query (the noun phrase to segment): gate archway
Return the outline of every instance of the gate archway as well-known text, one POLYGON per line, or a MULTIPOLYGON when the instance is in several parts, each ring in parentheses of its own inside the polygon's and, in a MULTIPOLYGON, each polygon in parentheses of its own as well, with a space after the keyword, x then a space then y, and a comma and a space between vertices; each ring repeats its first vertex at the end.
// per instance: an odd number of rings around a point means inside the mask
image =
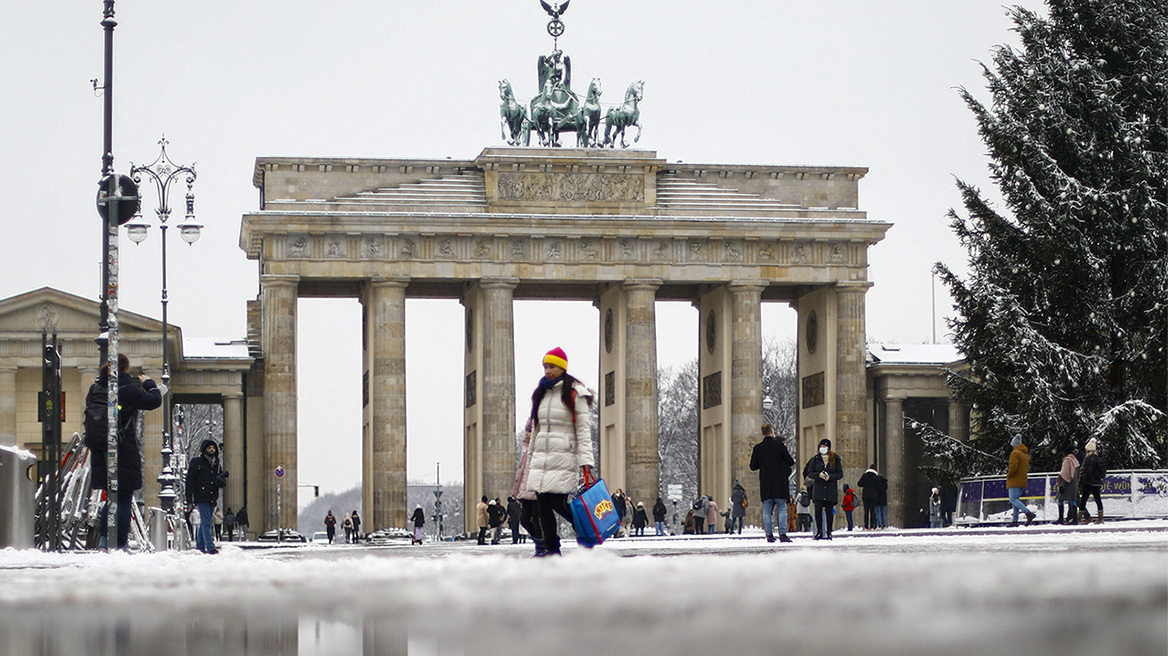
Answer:
MULTIPOLYGON (((856 201, 865 168, 670 164, 653 152, 574 149, 488 148, 473 160, 258 158, 253 181, 261 192, 261 210, 243 215, 240 245, 260 266, 261 296, 251 305, 264 359, 261 446, 263 472, 284 465, 284 495, 297 484, 295 310, 298 296, 346 296, 359 298, 363 308, 364 503, 367 525, 374 528, 406 525, 405 300, 409 297, 457 298, 465 305, 464 478, 468 506, 486 491, 510 490, 515 464, 516 400, 512 303, 516 298, 592 300, 600 309, 600 434, 603 474, 611 487, 622 487, 635 499, 653 498, 661 493, 658 477, 655 300, 688 300, 700 307, 702 488, 724 500, 737 478, 757 500, 757 479, 747 468, 761 420, 761 302, 789 302, 799 310, 800 460, 806 443, 830 435, 854 479, 868 461, 865 427, 864 312, 868 247, 882 239, 890 224, 867 219, 856 201)), ((295 525, 295 499, 283 499, 284 516, 276 518, 275 481, 264 476, 254 492, 264 499, 263 528, 295 525)))

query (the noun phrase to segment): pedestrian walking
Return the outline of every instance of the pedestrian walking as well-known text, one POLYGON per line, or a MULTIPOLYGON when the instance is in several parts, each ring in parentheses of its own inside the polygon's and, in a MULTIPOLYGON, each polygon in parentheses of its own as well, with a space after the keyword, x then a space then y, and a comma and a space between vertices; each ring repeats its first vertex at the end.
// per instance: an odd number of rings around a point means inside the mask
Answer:
POLYGON ((797 494, 795 504, 797 509, 796 513, 798 521, 798 531, 803 532, 810 531, 812 526, 811 511, 811 499, 810 494, 806 488, 801 488, 797 494))
POLYGON ((708 503, 706 511, 707 529, 707 534, 714 534, 716 531, 716 524, 719 513, 717 504, 712 495, 708 497, 708 503))
POLYGON ((838 488, 837 483, 843 476, 842 458, 831 450, 831 441, 825 438, 819 441, 818 453, 811 458, 804 467, 803 474, 805 481, 811 485, 811 496, 815 507, 816 529, 815 539, 832 539, 832 518, 834 514, 834 507, 838 502, 838 488))
POLYGON ((761 426, 762 440, 753 447, 749 465, 750 471, 759 471, 759 490, 762 507, 764 533, 768 543, 775 541, 774 530, 774 515, 778 516, 778 540, 783 543, 792 541, 787 534, 788 520, 787 502, 790 495, 788 481, 795 462, 784 441, 775 438, 772 424, 768 422, 761 426))
POLYGON ((727 533, 733 533, 737 527, 737 533, 741 535, 748 502, 747 494, 740 482, 736 480, 731 495, 729 506, 729 520, 727 533))
POLYGON ((489 508, 490 504, 488 497, 483 495, 480 501, 476 506, 476 515, 477 525, 479 530, 477 540, 477 545, 485 545, 487 533, 490 527, 490 512, 489 508))
POLYGON ((425 512, 420 504, 416 506, 416 507, 411 518, 414 528, 412 540, 412 544, 419 545, 423 543, 423 529, 425 522, 425 512))
POLYGON ((235 521, 241 536, 241 540, 246 541, 248 537, 249 518, 246 510, 246 506, 241 506, 239 510, 236 512, 235 521))
POLYGON ((324 524, 326 529, 328 544, 332 544, 334 542, 336 531, 336 518, 330 508, 324 520, 324 524))
POLYGON ((560 555, 560 543, 556 515, 572 522, 572 514, 568 504, 568 495, 578 490, 582 475, 591 478, 594 465, 590 415, 593 393, 567 371, 568 361, 567 354, 557 346, 546 353, 543 359, 544 374, 532 394, 531 420, 533 429, 528 487, 537 493, 537 510, 544 553, 539 555, 560 555))
POLYGON ((221 470, 218 445, 211 439, 204 439, 200 447, 200 453, 191 460, 187 470, 186 481, 186 499, 189 504, 193 503, 197 509, 200 517, 199 525, 196 529, 196 549, 209 555, 218 553, 213 540, 212 527, 214 511, 218 498, 220 489, 226 486, 228 472, 221 470))
POLYGON ((648 522, 647 514, 644 508, 643 502, 638 502, 632 518, 632 522, 633 532, 635 536, 644 536, 644 530, 648 522))
POLYGON ((222 530, 224 518, 220 508, 216 507, 212 517, 213 528, 216 542, 222 542, 222 530))
POLYGON ((226 533, 228 541, 233 541, 236 523, 236 515, 232 510, 230 506, 225 507, 224 520, 224 529, 226 533))
POLYGON ((521 535, 520 524, 522 510, 521 505, 517 499, 512 496, 508 496, 506 511, 508 525, 511 532, 512 545, 520 542, 521 535))
POLYGON ((614 509, 618 517, 619 531, 618 536, 622 536, 626 534, 625 530, 626 519, 629 509, 627 501, 622 489, 618 488, 611 494, 614 509))
POLYGON ((1097 511, 1095 523, 1103 524, 1103 506, 1101 498, 1101 491, 1106 475, 1106 467, 1098 452, 1097 442, 1095 438, 1090 438, 1085 446, 1085 456, 1080 473, 1081 498, 1079 504, 1080 514, 1084 522, 1090 522, 1092 518, 1086 507, 1088 496, 1093 495, 1097 511))
POLYGON ((847 530, 851 532, 854 526, 853 521, 853 512, 855 508, 855 495, 854 491, 848 484, 844 484, 843 488, 844 492, 841 502, 841 507, 845 514, 848 526, 847 530))
POLYGON ((933 487, 929 499, 928 521, 930 529, 941 528, 943 524, 942 519, 942 513, 941 509, 942 505, 941 493, 939 487, 933 487))
POLYGON ((1013 509, 1012 521, 1009 526, 1018 526, 1019 513, 1024 513, 1026 518, 1026 525, 1030 526, 1036 515, 1028 509, 1021 500, 1021 496, 1028 486, 1029 453, 1026 445, 1022 443, 1022 438, 1020 434, 1015 434, 1011 441, 1012 450, 1010 454, 1006 480, 1008 496, 1013 509))
POLYGON ((656 531, 655 536, 665 536, 665 521, 667 513, 667 509, 661 497, 657 497, 652 510, 656 531))
POLYGON ((952 483, 944 483, 940 486, 941 496, 941 515, 943 527, 948 527, 953 525, 955 512, 957 508, 958 492, 957 486, 952 483))
POLYGON ((358 544, 362 538, 362 534, 360 528, 362 522, 356 510, 353 510, 351 514, 353 543, 358 544))
POLYGON ((345 536, 345 543, 353 543, 353 529, 352 518, 349 516, 345 516, 342 522, 342 526, 345 536))
POLYGON ((695 535, 703 535, 706 531, 706 514, 708 506, 708 501, 704 495, 699 495, 694 503, 692 512, 693 520, 693 531, 695 535))
POLYGON ((488 510, 490 527, 492 534, 491 544, 496 545, 500 544, 502 526, 506 518, 506 511, 499 498, 497 497, 490 502, 488 510))
MULTIPOLYGON (((119 354, 117 379, 119 412, 117 434, 117 476, 115 545, 117 549, 127 550, 134 491, 143 488, 142 458, 137 431, 137 413, 158 408, 167 389, 165 385, 159 386, 143 373, 136 378, 129 374, 130 360, 123 354, 119 354)), ((108 409, 109 364, 105 363, 86 396, 85 443, 91 454, 91 488, 95 490, 108 490, 107 456, 109 424, 105 414, 108 409)), ((108 548, 108 504, 103 507, 99 530, 102 548, 108 548)))
POLYGON ((1077 450, 1074 444, 1068 444, 1063 451, 1063 457, 1059 474, 1057 478, 1057 498, 1059 513, 1058 524, 1079 524, 1077 508, 1079 475, 1081 467, 1076 455, 1077 450), (1066 518, 1064 521, 1064 503, 1067 507, 1066 518))

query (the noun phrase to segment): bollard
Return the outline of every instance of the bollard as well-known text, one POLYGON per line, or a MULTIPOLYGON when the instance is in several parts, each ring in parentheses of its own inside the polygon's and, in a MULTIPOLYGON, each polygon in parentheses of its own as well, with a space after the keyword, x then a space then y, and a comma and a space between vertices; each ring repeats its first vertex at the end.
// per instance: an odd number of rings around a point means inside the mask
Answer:
POLYGON ((35 507, 36 485, 35 480, 36 458, 34 454, 15 446, 0 446, 0 547, 34 548, 35 507))
POLYGON ((155 551, 164 551, 168 549, 167 523, 167 514, 163 509, 156 507, 149 507, 149 538, 154 547, 155 551))

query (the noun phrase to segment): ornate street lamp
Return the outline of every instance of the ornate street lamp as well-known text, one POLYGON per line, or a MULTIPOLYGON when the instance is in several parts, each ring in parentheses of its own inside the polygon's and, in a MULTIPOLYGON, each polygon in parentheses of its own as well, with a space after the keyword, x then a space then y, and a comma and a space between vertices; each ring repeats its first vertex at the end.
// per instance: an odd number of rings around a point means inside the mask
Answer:
MULTIPOLYGON (((172 184, 184 177, 187 189, 185 221, 177 226, 184 241, 191 245, 199 238, 201 226, 195 222, 193 184, 197 176, 194 168, 176 164, 170 160, 165 150, 168 143, 164 135, 159 142, 161 153, 152 164, 141 166, 131 166, 130 174, 134 182, 140 184, 144 177, 154 182, 159 204, 155 209, 161 231, 161 270, 162 282, 161 293, 163 336, 163 359, 161 380, 168 390, 163 400, 162 471, 158 478, 160 485, 159 499, 164 511, 170 516, 174 513, 176 473, 172 462, 173 452, 173 416, 170 400, 169 340, 167 274, 167 223, 171 213, 169 195, 172 184)), ((129 239, 138 245, 146 239, 149 226, 139 214, 134 217, 135 222, 126 226, 129 239)))

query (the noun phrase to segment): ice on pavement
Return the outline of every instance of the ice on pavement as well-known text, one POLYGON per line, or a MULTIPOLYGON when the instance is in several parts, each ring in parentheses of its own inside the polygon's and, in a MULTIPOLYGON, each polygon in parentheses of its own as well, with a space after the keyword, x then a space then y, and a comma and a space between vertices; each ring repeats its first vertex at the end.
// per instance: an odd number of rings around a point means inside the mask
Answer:
POLYGON ((179 551, 155 554, 49 553, 0 550, 0 653, 16 655, 95 654, 571 654, 961 654, 1168 654, 1168 521, 1147 521, 1072 530, 911 531, 843 534, 828 543, 798 537, 793 545, 769 545, 760 538, 714 536, 612 541, 594 550, 571 548, 559 559, 531 559, 531 544, 488 547, 448 543, 378 548, 340 546, 245 550, 228 543, 217 557, 179 551))

